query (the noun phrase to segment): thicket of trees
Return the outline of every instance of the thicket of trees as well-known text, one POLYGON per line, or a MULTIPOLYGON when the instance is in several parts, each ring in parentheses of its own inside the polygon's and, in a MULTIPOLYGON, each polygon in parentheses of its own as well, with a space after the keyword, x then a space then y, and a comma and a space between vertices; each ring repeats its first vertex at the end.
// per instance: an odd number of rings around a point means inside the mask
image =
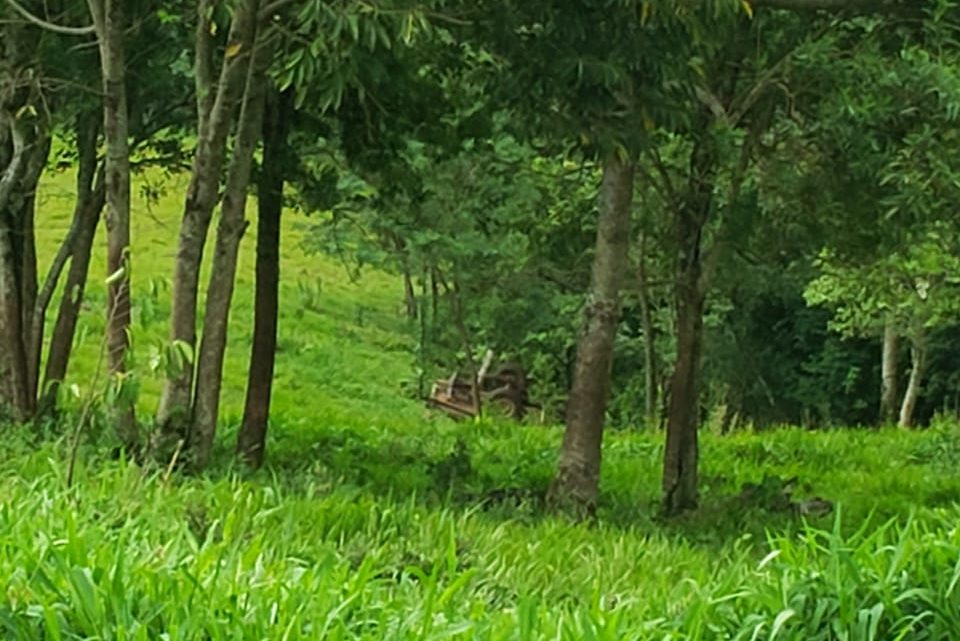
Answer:
POLYGON ((949 0, 715 0, 459 1, 135 0, 0 0, 0 404, 19 422, 56 410, 59 384, 65 377, 99 219, 105 219, 109 285, 104 356, 109 378, 108 411, 129 451, 166 462, 176 456, 198 470, 208 463, 216 435, 227 330, 248 192, 258 193, 255 329, 238 454, 257 467, 264 458, 277 326, 281 212, 285 203, 313 215, 312 247, 396 273, 405 311, 420 337, 416 360, 423 379, 488 349, 526 364, 547 414, 567 424, 551 500, 588 509, 596 502, 604 425, 666 429, 662 500, 668 514, 697 506, 698 429, 709 419, 726 431, 738 425, 916 423, 954 404, 958 281, 958 169, 952 149, 958 137, 957 10, 949 0), (191 172, 171 274, 170 333, 164 356, 165 387, 154 418, 134 415, 138 370, 130 365, 130 279, 137 257, 129 248, 131 172, 155 163, 191 172), (48 273, 40 280, 33 230, 43 216, 33 195, 54 150, 77 167, 75 219, 48 273), (202 255, 218 207, 213 257, 202 255), (204 258, 213 261, 209 283, 199 281, 204 258), (54 319, 46 316, 57 291, 63 291, 54 319))

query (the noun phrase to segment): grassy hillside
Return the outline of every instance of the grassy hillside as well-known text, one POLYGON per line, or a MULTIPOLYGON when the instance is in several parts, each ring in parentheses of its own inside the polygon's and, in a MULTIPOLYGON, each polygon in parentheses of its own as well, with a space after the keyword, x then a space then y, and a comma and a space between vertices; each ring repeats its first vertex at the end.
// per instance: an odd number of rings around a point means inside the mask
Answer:
MULTIPOLYGON (((400 311, 402 303, 399 279, 375 272, 365 272, 362 282, 352 283, 339 262, 303 254, 301 240, 309 219, 294 212, 285 218, 283 241, 281 311, 273 419, 279 435, 308 428, 310 424, 349 421, 359 412, 418 420, 423 416, 422 406, 402 397, 399 385, 412 377, 411 341, 400 311)), ((187 177, 155 174, 140 178, 134 186, 132 237, 134 305, 134 353, 142 385, 139 407, 144 420, 155 410, 162 379, 149 371, 150 356, 165 342, 169 326, 169 292, 178 230, 187 177)), ((236 425, 241 411, 252 326, 253 270, 256 238, 255 207, 250 204, 251 224, 243 241, 225 368, 223 415, 225 426, 236 425)), ((68 373, 69 382, 84 388, 90 384, 103 327, 105 312, 105 251, 102 227, 91 269, 89 293, 78 331, 79 346, 68 373)), ((72 171, 46 177, 41 187, 38 239, 41 267, 43 271, 69 227, 74 192, 72 171)), ((203 290, 209 277, 206 270, 202 277, 203 290)))
MULTIPOLYGON (((816 433, 787 429, 762 434, 704 435, 704 508, 681 521, 661 522, 655 514, 662 443, 661 435, 612 430, 605 443, 601 506, 596 522, 580 523, 541 511, 537 498, 551 478, 562 433, 559 427, 523 427, 484 421, 457 424, 430 413, 402 392, 412 375, 409 331, 401 317, 398 279, 374 272, 351 284, 336 261, 305 255, 298 247, 300 221, 292 214, 286 221, 280 353, 267 468, 253 476, 231 468, 227 451, 241 405, 251 322, 253 227, 245 241, 227 364, 220 463, 204 478, 178 478, 109 459, 96 441, 84 445, 76 488, 63 488, 65 443, 6 429, 0 453, 0 575, 9 577, 0 608, 0 628, 9 639, 362 639, 891 638, 960 638, 960 508, 960 431, 946 424, 925 432, 843 430, 816 433), (799 477, 799 497, 819 495, 837 503, 836 513, 806 522, 779 504, 779 491, 744 496, 741 485, 767 476, 799 477)), ((136 357, 143 366, 166 332, 166 296, 183 184, 170 178, 159 202, 134 206, 136 357)), ((72 176, 62 175, 43 184, 41 240, 45 261, 66 229, 72 176)), ((82 345, 70 373, 72 382, 86 386, 103 321, 103 289, 98 275, 84 316, 82 345)), ((140 406, 146 416, 154 407, 159 381, 145 374, 140 406)), ((94 274, 104 273, 101 253, 94 274)))

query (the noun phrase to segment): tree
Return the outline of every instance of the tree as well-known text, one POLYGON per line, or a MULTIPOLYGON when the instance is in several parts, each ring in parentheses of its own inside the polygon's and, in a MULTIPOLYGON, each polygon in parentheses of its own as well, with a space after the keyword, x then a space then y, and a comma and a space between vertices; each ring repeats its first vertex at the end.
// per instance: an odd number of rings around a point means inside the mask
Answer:
POLYGON ((911 427, 929 358, 928 348, 930 330, 951 323, 960 311, 960 281, 956 275, 960 266, 956 251, 957 243, 956 232, 945 225, 939 225, 912 236, 902 250, 876 259, 873 263, 846 266, 838 263, 835 255, 825 251, 819 261, 821 275, 809 285, 806 293, 809 303, 827 305, 835 311, 831 327, 848 335, 875 335, 888 331, 909 339, 911 354, 911 373, 899 410, 899 424, 904 427, 911 427))
POLYGON ((880 413, 881 420, 885 423, 891 423, 897 418, 898 380, 898 359, 899 337, 896 327, 891 318, 884 322, 882 345, 882 365, 880 413))
POLYGON ((820 184, 811 207, 838 211, 818 261, 821 274, 806 288, 808 302, 830 306, 835 313, 832 325, 846 335, 882 337, 880 419, 890 422, 898 414, 901 425, 911 424, 929 352, 927 333, 947 322, 936 309, 952 304, 934 265, 924 266, 923 256, 939 256, 939 260, 949 265, 953 215, 951 206, 956 197, 956 168, 944 151, 957 137, 956 111, 960 102, 960 84, 956 75, 948 36, 944 41, 944 16, 932 11, 919 30, 904 30, 877 18, 866 22, 857 62, 836 63, 826 72, 831 78, 830 86, 841 86, 845 89, 825 95, 814 115, 820 124, 820 133, 809 134, 814 159, 807 170, 820 184), (909 340, 913 359, 909 384, 898 413, 896 407, 898 402, 897 341, 901 336, 909 340), (917 300, 917 282, 939 283, 929 300, 917 300))
MULTIPOLYGON (((702 122, 683 107, 696 103, 696 72, 687 62, 713 47, 705 26, 724 16, 733 15, 740 3, 715 2, 692 11, 669 2, 651 3, 628 2, 611 5, 607 3, 582 3, 576 7, 563 3, 495 3, 486 30, 481 30, 483 46, 504 62, 496 91, 510 107, 529 136, 540 137, 568 148, 574 146, 587 155, 607 158, 619 148, 626 157, 642 157, 652 146, 652 131, 658 127, 668 131, 702 122)), ((588 299, 584 332, 580 335, 576 371, 567 411, 567 430, 558 474, 550 494, 556 500, 564 498, 587 507, 596 502, 601 438, 608 393, 613 344, 611 329, 618 325, 615 312, 611 325, 593 322, 588 299), (577 383, 576 378, 599 375, 599 381, 577 383), (583 474, 570 473, 577 467, 583 474)), ((682 250, 692 262, 690 242, 699 236, 695 218, 703 214, 689 209, 677 221, 676 237, 688 243, 682 250)), ((603 305, 615 307, 624 277, 622 268, 602 284, 603 305)), ((689 335, 698 333, 693 319, 700 317, 697 289, 689 289, 689 335)), ((599 233, 594 272, 595 280, 611 255, 599 233)), ((682 269, 685 280, 697 277, 698 263, 682 269)), ((677 393, 676 416, 689 398, 677 393)), ((693 355, 683 367, 694 368, 697 358, 693 355)), ((690 355, 697 351, 695 343, 688 341, 690 355)), ((696 183, 698 194, 710 187, 696 183)), ((679 377, 685 377, 686 369, 680 368, 679 377)))
MULTIPOLYGON (((669 175, 660 168, 661 162, 654 156, 652 166, 659 174, 666 200, 673 203, 678 260, 675 290, 677 298, 677 358, 670 389, 670 404, 663 484, 665 512, 674 513, 696 506, 697 500, 697 434, 702 323, 706 293, 724 247, 737 244, 726 231, 731 215, 743 210, 740 198, 744 181, 749 179, 755 150, 762 141, 767 142, 779 119, 791 116, 776 84, 787 86, 792 81, 816 96, 817 81, 811 84, 790 77, 794 59, 803 67, 831 50, 841 50, 852 43, 848 37, 859 27, 831 30, 831 23, 815 18, 802 18, 788 14, 755 16, 750 28, 764 44, 747 50, 738 45, 748 39, 732 39, 726 43, 705 38, 696 44, 706 67, 705 82, 696 84, 701 125, 680 132, 691 139, 687 184, 682 192, 668 183, 669 175), (742 139, 729 153, 731 134, 742 139), (704 239, 714 237, 708 254, 704 239)), ((882 29, 867 36, 881 40, 885 34, 896 37, 882 29)), ((723 21, 715 22, 716 29, 723 30, 723 21)), ((784 9, 791 3, 776 3, 784 9)))
MULTIPOLYGON (((77 160, 77 196, 72 223, 42 282, 38 277, 38 267, 33 238, 34 217, 33 182, 25 182, 17 198, 25 204, 16 218, 21 268, 15 274, 22 295, 15 300, 21 309, 21 331, 26 363, 27 396, 32 414, 35 400, 43 411, 54 409, 59 385, 66 373, 78 312, 85 286, 94 234, 106 196, 104 162, 98 156, 99 134, 106 119, 100 93, 76 92, 74 83, 102 85, 103 67, 96 59, 98 47, 68 48, 63 42, 97 35, 96 25, 81 27, 65 26, 34 15, 37 5, 5 2, 0 9, 14 11, 20 19, 4 23, 11 37, 10 69, 18 69, 20 80, 9 83, 19 101, 30 95, 22 81, 30 76, 39 107, 26 105, 20 115, 30 115, 41 134, 36 150, 43 151, 44 129, 58 130, 67 147, 58 150, 58 158, 77 160), (42 381, 40 377, 47 311, 69 262, 69 267, 42 381)), ((123 82, 118 91, 135 97, 116 112, 126 120, 127 135, 117 134, 114 146, 159 152, 141 164, 175 162, 177 152, 167 135, 156 135, 160 130, 172 131, 181 113, 177 106, 180 95, 169 61, 178 54, 170 48, 177 34, 154 18, 163 16, 136 4, 129 7, 136 11, 122 30, 123 38, 143 44, 133 55, 134 64, 144 64, 145 72, 123 82), (162 96, 165 101, 161 109, 146 105, 162 96)), ((118 211, 129 211, 124 167, 120 166, 114 183, 118 211)), ((79 3, 69 6, 58 18, 71 23, 89 20, 90 6, 79 3)), ((120 393, 113 405, 119 410, 131 401, 133 386, 118 384, 110 388, 120 393)), ((47 154, 36 154, 30 175, 39 178, 47 154)), ((112 325, 114 343, 127 340, 128 331, 112 325)), ((121 149, 112 166, 122 165, 128 154, 121 149)), ((115 283, 122 307, 124 283, 115 283)), ((107 316, 122 319, 125 313, 110 311, 107 316)), ((123 361, 115 348, 114 366, 123 361)), ((127 433, 134 425, 130 412, 127 433)), ((114 230, 123 236, 123 224, 114 230)), ((114 100, 118 90, 111 84, 114 100)), ((120 384, 125 376, 113 377, 120 384)), ((122 65, 112 73, 123 73, 122 65)))
POLYGON ((670 237, 664 240, 673 257, 673 302, 676 351, 667 394, 667 432, 662 481, 664 513, 675 514, 696 507, 698 500, 698 432, 701 412, 702 358, 704 347, 704 318, 708 308, 708 297, 717 272, 732 247, 738 245, 739 218, 752 215, 751 194, 743 198, 744 185, 749 183, 758 146, 768 135, 781 101, 779 85, 785 83, 791 58, 802 53, 809 40, 816 40, 816 23, 783 16, 755 17, 724 15, 702 19, 711 29, 709 34, 699 33, 689 45, 695 71, 682 79, 684 90, 673 104, 673 119, 657 129, 652 143, 643 148, 639 168, 646 188, 656 196, 645 201, 660 203, 670 221, 670 237))
POLYGON ((258 183, 258 216, 256 274, 254 302, 254 327, 243 419, 237 439, 237 452, 246 463, 254 468, 261 467, 264 457, 276 350, 280 272, 279 266, 280 253, 281 217, 283 206, 283 191, 290 152, 287 142, 289 122, 292 117, 292 96, 289 92, 282 94, 274 92, 267 95, 266 112, 263 124, 263 154, 258 183))
MULTIPOLYGON (((400 136, 400 126, 385 134, 385 123, 408 123, 408 99, 427 105, 429 97, 416 92, 427 84, 417 78, 418 67, 399 62, 413 50, 412 39, 426 25, 419 7, 368 7, 348 4, 332 7, 314 4, 285 22, 289 33, 296 33, 296 38, 276 38, 269 44, 277 50, 271 75, 281 91, 270 90, 263 130, 264 154, 259 175, 259 204, 254 333, 243 422, 238 436, 237 453, 253 468, 263 464, 276 344, 279 273, 280 217, 283 204, 283 187, 288 180, 297 187, 308 211, 322 206, 314 196, 321 191, 319 201, 330 201, 329 187, 330 167, 312 156, 316 148, 337 122, 357 154, 365 156, 367 170, 390 163, 384 149, 370 140, 378 133, 395 142, 400 136), (288 137, 297 140, 298 152, 294 157, 288 137), (314 106, 313 112, 301 107, 305 102, 314 106), (388 103, 397 107, 389 112, 383 105, 388 103)), ((216 291, 221 291, 227 284, 222 279, 216 291)), ((423 119, 416 118, 416 127, 422 127, 423 119)), ((208 431, 216 422, 206 420, 208 431)), ((197 409, 201 409, 199 385, 197 409)), ((214 274, 224 273, 214 265, 214 274)), ((365 161, 354 158, 360 167, 365 161)))
POLYGON ((240 2, 233 15, 222 59, 218 81, 214 79, 215 31, 213 18, 214 4, 213 0, 198 0, 194 47, 194 63, 197 127, 197 144, 178 242, 173 282, 170 341, 174 351, 182 344, 189 353, 188 362, 166 381, 158 408, 156 436, 152 447, 159 458, 169 458, 179 442, 188 438, 192 416, 200 269, 204 246, 213 212, 219 197, 220 177, 225 159, 227 142, 233 121, 232 112, 242 99, 247 72, 255 41, 258 2, 251 0, 240 2))
MULTIPOLYGON (((31 343, 31 322, 38 289, 34 240, 35 190, 50 149, 49 120, 42 107, 40 79, 44 77, 39 56, 43 39, 30 39, 26 29, 16 20, 3 20, 0 29, 3 39, 0 63, 0 202, 0 340, 5 346, 0 362, 0 405, 7 406, 17 420, 27 420, 33 415, 35 401, 35 386, 31 381, 31 362, 28 355, 31 343)), ((0 18, 9 12, 5 4, 0 10, 0 18)))
POLYGON ((600 469, 603 422, 608 399, 613 355, 613 344, 620 316, 620 288, 627 265, 634 172, 631 158, 620 158, 614 153, 604 161, 597 230, 597 242, 592 282, 584 312, 584 325, 578 343, 577 359, 567 412, 567 423, 557 476, 550 491, 555 503, 571 503, 578 507, 590 508, 596 504, 600 469))
POLYGON ((249 61, 231 160, 226 179, 210 279, 208 287, 202 337, 197 356, 197 379, 190 436, 196 466, 204 467, 211 453, 218 420, 222 371, 226 345, 228 320, 234 287, 240 241, 246 229, 245 211, 254 152, 260 139, 265 97, 267 90, 267 70, 272 61, 273 41, 255 24, 252 42, 253 50, 249 61))
MULTIPOLYGON (((55 260, 54 265, 70 262, 47 355, 39 404, 41 412, 50 413, 56 406, 58 390, 67 373, 77 323, 87 281, 92 248, 97 227, 105 201, 104 167, 97 157, 97 144, 101 126, 98 118, 91 113, 78 116, 75 134, 77 154, 76 200, 70 231, 55 260)), ((44 314, 34 315, 36 341, 32 356, 39 370, 44 314)), ((52 297, 54 279, 48 276, 47 281, 52 297)))
POLYGON ((99 45, 103 87, 103 128, 106 145, 105 180, 106 203, 108 292, 106 341, 109 371, 116 391, 111 408, 113 422, 122 442, 130 448, 138 447, 139 438, 134 409, 134 400, 126 383, 130 325, 130 163, 129 132, 124 34, 126 29, 123 0, 88 0, 99 45))
POLYGON ((244 207, 254 151, 259 141, 260 126, 267 75, 273 63, 283 89, 293 85, 299 101, 312 81, 331 80, 324 88, 326 108, 337 105, 354 75, 341 69, 336 55, 318 62, 318 57, 328 47, 346 55, 361 47, 373 49, 391 41, 380 20, 403 22, 406 12, 370 12, 358 7, 326 7, 318 3, 293 16, 286 14, 287 3, 241 2, 232 16, 218 83, 213 81, 213 1, 199 1, 195 48, 195 69, 198 122, 198 144, 179 237, 174 279, 170 350, 187 352, 189 362, 167 380, 159 405, 154 450, 161 459, 170 456, 179 441, 190 448, 194 466, 202 469, 210 455, 219 414, 219 396, 227 328, 239 242, 246 226, 244 207), (214 208, 219 197, 220 175, 226 160, 226 150, 236 104, 240 109, 226 180, 211 278, 207 293, 202 341, 196 342, 199 273, 205 241, 214 208), (280 39, 279 26, 298 37, 280 39), (336 32, 327 31, 332 22, 339 25, 336 32), (275 46, 281 54, 274 58, 275 46))
POLYGON ((5 113, 3 118, 8 138, 11 142, 11 149, 3 176, 0 180, 0 211, 4 211, 4 219, 0 228, 0 339, 8 346, 0 363, 0 379, 5 405, 9 406, 15 418, 25 420, 31 412, 26 356, 22 337, 21 292, 17 276, 20 266, 15 248, 17 243, 16 220, 9 212, 9 205, 15 186, 19 184, 25 172, 27 139, 26 126, 10 113, 5 113))

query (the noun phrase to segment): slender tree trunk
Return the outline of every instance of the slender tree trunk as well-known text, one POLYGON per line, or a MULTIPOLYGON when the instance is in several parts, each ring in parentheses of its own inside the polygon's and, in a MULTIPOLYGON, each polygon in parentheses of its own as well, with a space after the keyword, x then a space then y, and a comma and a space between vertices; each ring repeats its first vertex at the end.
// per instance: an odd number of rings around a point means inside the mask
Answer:
POLYGON ((700 365, 703 335, 703 314, 706 288, 702 257, 702 236, 712 205, 714 158, 709 140, 697 141, 691 156, 688 192, 682 207, 675 214, 674 224, 677 252, 675 284, 677 347, 676 365, 671 379, 662 483, 664 513, 670 515, 696 508, 698 501, 698 446, 700 365))
POLYGON ((266 71, 272 55, 272 46, 263 39, 255 37, 253 55, 249 68, 238 124, 238 129, 225 188, 211 274, 207 292, 203 331, 198 358, 197 379, 191 438, 195 466, 200 469, 206 466, 212 450, 219 413, 219 404, 230 308, 235 282, 239 245, 248 223, 245 217, 245 211, 254 151, 260 138, 267 82, 266 71))
POLYGON ((15 243, 18 265, 18 278, 20 289, 22 341, 24 345, 28 345, 32 314, 35 305, 38 292, 38 283, 35 226, 35 195, 31 193, 23 193, 19 212, 16 216, 16 222, 18 229, 16 233, 19 242, 15 243))
POLYGON ((413 320, 417 319, 417 300, 409 263, 409 258, 406 248, 406 244, 403 239, 399 234, 392 234, 392 241, 400 263, 403 281, 405 312, 408 319, 413 320))
POLYGON ((657 388, 658 372, 656 352, 656 331, 652 318, 648 280, 646 268, 646 234, 641 232, 639 241, 640 251, 638 273, 641 320, 644 341, 645 421, 645 426, 648 430, 657 424, 657 388))
POLYGON ((470 332, 466 322, 466 312, 463 306, 462 290, 455 275, 452 288, 448 287, 438 268, 437 273, 444 287, 444 293, 448 296, 450 307, 451 318, 461 340, 461 346, 464 351, 467 369, 471 374, 471 402, 478 415, 482 415, 483 409, 481 404, 479 386, 480 382, 478 376, 479 372, 476 362, 470 332))
POLYGON ((436 267, 431 267, 430 270, 431 305, 431 316, 434 327, 436 324, 439 307, 439 290, 436 267))
POLYGON ((428 290, 428 275, 425 268, 421 276, 421 294, 418 306, 419 335, 417 344, 418 398, 424 398, 426 394, 426 379, 428 368, 430 364, 430 350, 428 344, 432 323, 428 321, 429 312, 427 301, 429 297, 428 290))
MULTIPOLYGON (((46 293, 38 290, 38 272, 35 231, 36 193, 40 178, 49 156, 52 139, 46 135, 36 150, 26 177, 27 192, 22 210, 22 232, 23 246, 21 260, 21 291, 23 343, 27 361, 27 375, 28 393, 32 407, 30 411, 35 411, 36 405, 38 382, 39 354, 34 348, 35 344, 42 339, 42 327, 37 328, 34 319, 38 307, 45 304, 46 293)), ((54 263, 54 269, 60 257, 59 253, 54 263)))
POLYGON ((18 277, 20 269, 19 254, 17 250, 19 226, 11 210, 14 195, 28 167, 29 144, 27 128, 10 114, 0 112, 0 124, 8 127, 11 146, 3 173, 0 177, 0 343, 4 348, 0 353, 0 405, 7 406, 17 421, 29 419, 30 405, 26 355, 23 343, 21 289, 18 277))
MULTIPOLYGON (((51 339, 45 367, 39 406, 42 414, 55 410, 59 386, 65 378, 73 345, 76 327, 87 281, 93 243, 98 222, 105 203, 105 169, 102 164, 97 169, 97 134, 100 126, 95 120, 78 126, 78 171, 76 183, 77 195, 68 246, 70 264, 51 339)), ((32 347, 34 361, 38 366, 42 343, 42 329, 44 325, 44 313, 34 315, 34 343, 32 347)), ((45 288, 52 297, 55 280, 52 271, 47 279, 45 288)), ((38 305, 37 311, 45 310, 46 305, 38 305)), ((44 303, 42 295, 39 303, 44 303)))
POLYGON ((32 145, 26 170, 20 185, 20 206, 16 224, 18 230, 15 234, 14 250, 17 257, 20 292, 21 322, 21 340, 26 361, 26 380, 28 405, 26 409, 28 415, 32 416, 36 408, 36 369, 33 364, 31 350, 33 342, 32 327, 32 317, 37 302, 38 290, 38 273, 35 230, 36 196, 37 187, 48 158, 51 146, 51 139, 47 134, 32 145))
POLYGON ((271 94, 268 99, 263 131, 263 158, 258 188, 258 220, 254 328, 243 421, 238 435, 237 452, 250 467, 258 469, 264 461, 277 341, 281 222, 287 151, 287 134, 290 111, 287 107, 287 95, 271 94))
POLYGON ((887 322, 884 328, 882 355, 882 381, 880 414, 883 424, 891 424, 897 415, 898 383, 898 354, 899 340, 893 323, 887 322))
POLYGON ((107 247, 107 272, 110 276, 107 293, 107 364, 112 383, 120 390, 110 409, 114 427, 122 443, 131 448, 138 447, 139 437, 132 397, 123 391, 128 369, 129 336, 131 316, 130 283, 131 276, 130 237, 130 185, 129 132, 126 85, 124 0, 88 0, 99 42, 103 88, 104 139, 106 148, 105 172, 107 247))
POLYGON ((578 343, 577 357, 566 415, 566 428, 557 474, 550 490, 550 502, 559 505, 569 505, 589 511, 593 509, 598 495, 602 437, 605 412, 608 400, 613 359, 613 346, 620 315, 620 290, 626 272, 634 172, 633 166, 614 155, 605 160, 600 196, 596 251, 592 271, 592 283, 585 310, 584 324, 578 343))
POLYGON ((698 291, 699 260, 695 260, 679 274, 677 280, 677 359, 670 386, 671 391, 668 412, 667 438, 663 476, 664 510, 666 514, 674 514, 697 507, 698 497, 698 438, 699 372, 702 338, 703 295, 698 291))
POLYGON ((416 320, 418 312, 418 305, 414 286, 409 268, 404 264, 403 271, 404 299, 405 303, 405 309, 406 315, 409 320, 416 320))
MULTIPOLYGON (((211 86, 210 59, 212 48, 208 30, 198 28, 196 38, 196 91, 198 98, 199 136, 190 185, 187 192, 177 249, 173 282, 170 341, 187 343, 193 350, 196 344, 199 277, 204 248, 213 212, 219 196, 220 176, 223 168, 227 140, 233 120, 232 115, 241 96, 253 42, 258 0, 243 0, 234 12, 217 87, 211 86)), ((177 441, 186 437, 191 418, 194 368, 197 362, 195 357, 194 362, 166 381, 157 412, 157 439, 153 444, 155 456, 164 460, 170 455, 177 441)), ((211 2, 202 1, 198 3, 201 24, 211 25, 206 14, 211 2)))
POLYGON ((19 218, 19 233, 20 240, 18 244, 22 315, 23 339, 25 346, 30 344, 29 332, 32 319, 32 312, 36 303, 39 288, 35 228, 36 204, 36 193, 40 178, 49 156, 51 141, 50 136, 44 136, 32 144, 26 171, 20 185, 21 199, 19 218))
POLYGON ((105 189, 101 184, 85 207, 71 253, 70 265, 64 287, 49 347, 44 372, 44 385, 40 403, 41 411, 48 412, 55 409, 58 390, 66 375, 73 346, 78 321, 87 283, 93 243, 98 225, 105 203, 105 189))
POLYGON ((926 367, 926 345, 924 337, 920 336, 911 340, 911 371, 907 388, 901 405, 899 417, 899 426, 907 428, 913 426, 916 405, 919 398, 926 367))
MULTIPOLYGON (((206 140, 210 133, 209 129, 218 93, 216 83, 217 82, 214 59, 216 26, 213 19, 217 0, 197 0, 197 21, 194 46, 194 77, 199 140, 206 140)), ((230 42, 235 44, 240 42, 242 35, 239 30, 230 34, 230 42)), ((249 25, 236 23, 232 26, 245 29, 249 25)), ((240 86, 239 75, 233 76, 238 87, 240 86)), ((225 71, 225 67, 221 69, 221 74, 225 71)), ((220 80, 224 80, 222 74, 220 80)))
POLYGON ((18 288, 15 276, 15 261, 9 217, 0 212, 0 339, 5 347, 0 356, 0 405, 7 406, 16 420, 22 421, 29 418, 29 387, 27 377, 26 356, 22 340, 22 319, 18 288))

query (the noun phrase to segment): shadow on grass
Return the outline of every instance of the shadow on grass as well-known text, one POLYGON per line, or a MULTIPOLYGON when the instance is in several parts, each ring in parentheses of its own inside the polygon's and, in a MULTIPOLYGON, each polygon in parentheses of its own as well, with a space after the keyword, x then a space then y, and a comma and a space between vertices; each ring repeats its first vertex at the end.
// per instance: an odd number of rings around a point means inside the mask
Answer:
MULTIPOLYGON (((742 493, 743 484, 760 482, 767 475, 798 477, 798 499, 818 494, 842 506, 844 529, 854 530, 865 521, 878 522, 960 503, 960 476, 950 473, 960 456, 960 433, 951 432, 910 435, 907 440, 898 435, 771 435, 708 439, 703 465, 701 509, 669 520, 659 517, 658 475, 662 444, 659 435, 611 432, 605 448, 601 498, 593 518, 577 521, 582 527, 620 530, 645 535, 671 537, 693 545, 719 548, 748 535, 755 540, 797 532, 805 520, 792 510, 767 499, 749 500, 742 493), (833 448, 829 454, 817 453, 821 447, 833 448)), ((314 427, 273 425, 267 468, 254 474, 237 469, 231 452, 222 447, 214 465, 204 476, 214 480, 236 474, 255 485, 268 480, 284 491, 302 496, 352 494, 386 504, 409 499, 428 509, 446 510, 486 520, 536 525, 559 517, 543 501, 553 475, 562 432, 559 428, 485 424, 456 424, 449 421, 408 417, 410 425, 344 427, 319 420, 314 427)), ((86 446, 92 459, 104 456, 103 437, 86 446)), ((827 529, 833 523, 832 514, 808 519, 816 526, 827 529)), ((221 443, 232 442, 230 430, 224 430, 221 443)))
MULTIPOLYGON (((334 429, 312 433, 309 440, 297 438, 303 447, 277 447, 270 455, 268 465, 259 475, 269 476, 290 492, 313 492, 318 484, 332 491, 347 486, 384 501, 413 496, 424 507, 451 510, 491 521, 536 524, 559 516, 544 501, 554 469, 556 447, 522 449, 498 443, 482 445, 483 431, 464 437, 465 431, 452 438, 439 437, 428 447, 420 434, 380 439, 369 438, 352 430, 334 429)), ((624 483, 638 467, 616 459, 606 463, 613 477, 601 497, 594 516, 585 519, 573 514, 560 515, 586 527, 608 528, 676 538, 692 545, 722 547, 747 535, 762 540, 770 533, 788 534, 802 525, 802 520, 790 509, 771 509, 764 504, 744 502, 740 496, 720 489, 706 491, 699 510, 670 519, 660 517, 656 482, 645 484, 650 490, 636 492, 637 483, 624 483)), ((829 516, 814 522, 830 524, 829 516)), ((660 449, 653 447, 647 453, 657 455, 660 449)), ((521 427, 529 431, 542 428, 521 427)))

